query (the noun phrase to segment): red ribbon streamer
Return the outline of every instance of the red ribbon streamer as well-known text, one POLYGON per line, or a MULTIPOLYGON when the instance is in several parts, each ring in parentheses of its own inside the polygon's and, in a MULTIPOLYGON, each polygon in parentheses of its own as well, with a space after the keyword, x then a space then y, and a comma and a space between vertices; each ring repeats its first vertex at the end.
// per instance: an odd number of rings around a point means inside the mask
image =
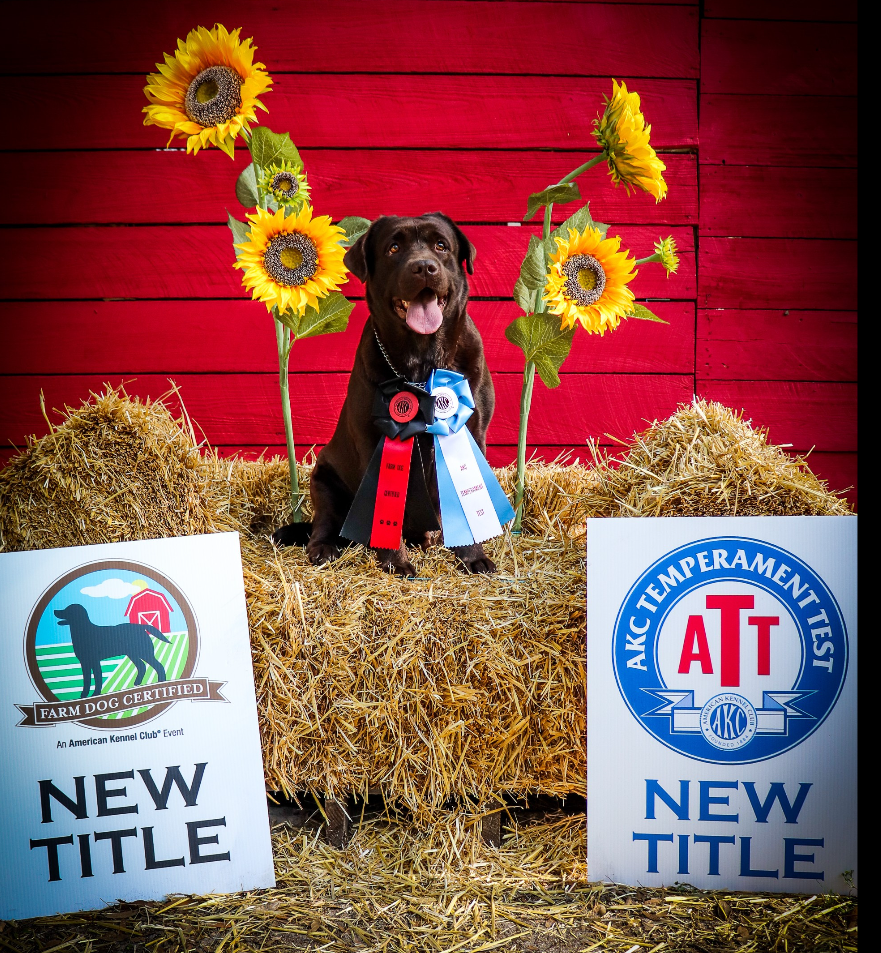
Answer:
POLYGON ((401 542, 403 521, 407 492, 413 444, 413 438, 402 441, 385 437, 380 466, 380 470, 370 543, 372 547, 383 549, 399 549, 401 542))

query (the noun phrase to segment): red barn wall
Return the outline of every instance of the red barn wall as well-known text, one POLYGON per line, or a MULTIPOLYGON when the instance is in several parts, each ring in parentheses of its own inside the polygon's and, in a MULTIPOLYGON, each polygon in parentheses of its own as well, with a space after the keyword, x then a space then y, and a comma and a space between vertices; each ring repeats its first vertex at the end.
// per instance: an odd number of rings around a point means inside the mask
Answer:
MULTIPOLYGON (((517 310, 509 297, 531 226, 520 226, 527 194, 559 178, 596 150, 590 127, 613 75, 640 93, 654 143, 668 165, 669 198, 662 202, 612 188, 601 166, 580 179, 595 218, 608 222, 640 258, 660 235, 674 234, 683 254, 679 273, 667 279, 657 266, 645 267, 632 286, 670 325, 631 321, 603 339, 578 333, 557 391, 537 385, 529 439, 546 457, 570 447, 583 456, 586 437, 610 445, 697 394, 741 408, 777 442, 811 454, 812 466, 837 489, 856 484, 856 153, 855 2, 711 0, 698 4, 429 0, 326 0, 322 4, 242 2, 25 2, 4 3, 10 38, 2 65, 9 113, 0 144, 3 342, 0 352, 0 428, 5 460, 28 434, 48 430, 38 402, 41 389, 50 408, 77 403, 104 382, 127 382, 128 392, 157 398, 177 382, 191 416, 223 452, 283 452, 273 326, 263 306, 244 298, 225 224, 225 208, 241 215, 232 188, 247 156, 165 150, 164 130, 141 125, 144 73, 193 26, 218 21, 253 38, 277 85, 265 98, 270 128, 290 131, 305 159, 318 214, 414 214, 441 209, 457 219, 478 249, 470 309, 485 339, 499 401, 489 435, 492 463, 514 459, 522 356, 502 335, 517 310)), ((332 431, 366 310, 359 300, 347 333, 297 343, 291 361, 298 452, 324 444, 332 431)), ((343 291, 360 299, 364 290, 354 279, 343 291)), ((574 209, 556 207, 558 222, 574 209)))

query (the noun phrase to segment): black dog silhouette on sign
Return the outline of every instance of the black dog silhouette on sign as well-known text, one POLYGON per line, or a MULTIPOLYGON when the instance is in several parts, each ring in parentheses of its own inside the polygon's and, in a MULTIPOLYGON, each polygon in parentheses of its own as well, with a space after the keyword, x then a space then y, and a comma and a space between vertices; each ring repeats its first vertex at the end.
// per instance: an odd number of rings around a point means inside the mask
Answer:
POLYGON ((95 684, 94 695, 100 695, 103 684, 101 660, 126 655, 138 671, 136 685, 141 685, 146 673, 146 664, 150 665, 157 673, 159 681, 166 681, 166 670, 156 657, 151 636, 170 643, 164 634, 152 625, 141 623, 125 623, 108 626, 92 624, 86 609, 81 604, 73 604, 54 613, 62 626, 69 626, 73 650, 81 666, 83 675, 83 688, 81 698, 89 697, 93 676, 95 684))

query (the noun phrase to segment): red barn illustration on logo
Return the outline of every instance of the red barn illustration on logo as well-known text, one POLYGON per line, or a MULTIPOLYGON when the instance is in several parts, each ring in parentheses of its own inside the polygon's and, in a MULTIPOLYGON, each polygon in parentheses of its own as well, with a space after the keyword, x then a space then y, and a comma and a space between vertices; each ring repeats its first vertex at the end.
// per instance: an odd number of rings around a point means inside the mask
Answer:
POLYGON ((124 613, 131 623, 149 624, 160 630, 164 635, 171 631, 169 616, 174 610, 162 594, 148 588, 146 588, 132 596, 124 613))

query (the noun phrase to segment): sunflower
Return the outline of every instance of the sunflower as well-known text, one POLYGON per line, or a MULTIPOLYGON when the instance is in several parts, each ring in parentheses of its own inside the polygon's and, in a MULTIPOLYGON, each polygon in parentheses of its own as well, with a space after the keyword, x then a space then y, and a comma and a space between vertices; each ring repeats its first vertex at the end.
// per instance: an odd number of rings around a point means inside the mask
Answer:
POLYGON ((555 238, 559 250, 551 256, 544 297, 549 312, 562 316, 561 328, 572 328, 577 319, 588 332, 603 334, 607 328, 615 329, 635 298, 626 286, 635 276, 635 260, 626 252, 619 252, 620 237, 604 239, 601 232, 590 225, 582 232, 570 230, 568 240, 555 238))
POLYGON ((640 110, 640 101, 638 93, 628 93, 625 82, 618 85, 613 79, 613 97, 606 100, 606 108, 602 117, 594 122, 593 134, 605 152, 613 183, 623 182, 628 191, 631 186, 636 186, 653 195, 659 201, 666 196, 667 186, 662 173, 667 169, 650 144, 651 126, 646 126, 644 117, 640 110))
POLYGON ((298 207, 308 204, 310 190, 302 166, 285 161, 273 164, 262 170, 258 183, 259 187, 265 192, 271 194, 277 204, 290 207, 298 207))
POLYGON ((654 244, 656 260, 660 262, 665 269, 668 277, 669 275, 677 272, 680 260, 677 251, 676 243, 671 235, 665 239, 661 239, 654 244))
POLYGON ((179 40, 174 55, 164 54, 164 64, 156 64, 159 72, 148 75, 144 92, 151 104, 143 109, 146 114, 144 125, 154 124, 171 130, 169 145, 176 134, 187 138, 187 152, 195 153, 210 144, 216 145, 232 157, 235 137, 241 132, 249 133, 249 122, 256 122, 255 106, 267 109, 257 97, 269 89, 272 82, 262 63, 254 63, 252 40, 239 41, 240 28, 230 32, 217 23, 211 31, 201 26, 190 32, 185 41, 179 40))
POLYGON ((261 209, 247 216, 251 224, 248 235, 249 241, 235 246, 241 251, 235 267, 243 270, 243 285, 252 292, 252 298, 262 300, 270 311, 275 306, 281 314, 289 309, 303 315, 308 305, 317 309, 318 299, 337 289, 345 279, 347 272, 343 264, 345 250, 339 242, 346 236, 344 230, 332 224, 329 216, 312 217, 312 208, 306 204, 302 210, 286 217, 284 207, 274 213, 261 209))

